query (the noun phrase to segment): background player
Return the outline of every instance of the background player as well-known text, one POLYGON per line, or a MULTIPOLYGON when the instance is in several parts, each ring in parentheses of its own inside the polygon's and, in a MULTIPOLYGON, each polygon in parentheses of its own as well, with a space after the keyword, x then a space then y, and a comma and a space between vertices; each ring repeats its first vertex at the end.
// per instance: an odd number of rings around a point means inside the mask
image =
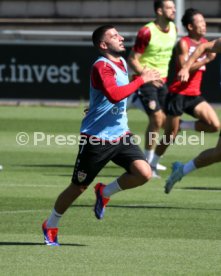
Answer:
MULTIPOLYGON (((208 149, 201 152, 198 156, 184 164, 180 162, 175 162, 172 167, 172 172, 166 182, 165 188, 165 192, 168 193, 170 192, 176 182, 180 181, 184 176, 197 169, 199 169, 221 161, 221 131, 219 137, 216 147, 208 149)), ((204 52, 208 52, 221 53, 221 38, 199 45, 189 59, 183 66, 183 67, 178 74, 179 79, 184 82, 188 81, 190 75, 189 71, 191 67, 194 63, 204 52)))
MULTIPOLYGON (((151 165, 155 169, 161 156, 164 154, 172 139, 174 140, 179 130, 192 129, 197 131, 214 132, 218 131, 220 128, 219 118, 210 104, 206 102, 204 98, 201 95, 200 89, 203 73, 206 69, 205 65, 215 58, 215 54, 210 53, 206 54, 203 53, 191 66, 190 71, 191 75, 188 81, 184 83, 179 80, 176 74, 174 82, 169 87, 169 92, 166 101, 166 112, 167 116, 165 126, 164 139, 162 139, 160 145, 157 146, 155 152, 151 165), (198 119, 194 121, 184 121, 180 123, 180 118, 184 112, 198 119)), ((198 10, 191 8, 186 10, 186 11, 182 18, 182 23, 188 32, 188 36, 181 38, 176 47, 176 54, 177 72, 200 43, 201 44, 208 41, 204 38, 206 31, 206 23, 204 17, 198 10)))
MULTIPOLYGON (((167 81, 169 63, 171 58, 175 42, 176 42, 177 32, 175 25, 173 22, 175 18, 175 5, 173 0, 163 0, 159 1, 154 1, 154 9, 156 16, 155 21, 148 23, 138 31, 135 44, 128 58, 128 62, 135 74, 134 78, 140 75, 145 67, 157 69, 160 72, 164 85, 159 88, 157 82, 141 86, 138 93, 131 96, 130 102, 134 105, 140 105, 139 101, 141 101, 142 105, 146 112, 149 118, 149 123, 146 130, 145 137, 145 155, 148 161, 151 162, 156 144, 154 140, 151 139, 153 133, 158 133, 160 129, 163 125, 165 120, 164 108, 167 91, 166 81, 167 81)), ((166 169, 165 167, 159 166, 158 169, 166 169)))

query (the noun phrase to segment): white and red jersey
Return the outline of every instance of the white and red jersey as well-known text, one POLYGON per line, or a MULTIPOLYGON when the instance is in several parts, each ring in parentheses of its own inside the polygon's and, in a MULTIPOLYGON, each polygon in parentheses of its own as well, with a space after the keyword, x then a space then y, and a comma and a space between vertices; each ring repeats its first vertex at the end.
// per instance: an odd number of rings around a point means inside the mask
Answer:
MULTIPOLYGON (((190 76, 188 82, 182 82, 178 80, 177 79, 177 73, 178 73, 180 69, 177 65, 176 68, 176 74, 175 79, 171 85, 169 87, 169 92, 188 96, 197 96, 201 94, 201 89, 200 91, 203 73, 206 69, 206 66, 204 65, 196 71, 190 74, 190 76)), ((196 43, 189 38, 191 37, 186 36, 180 39, 183 40, 187 43, 189 51, 189 56, 193 53, 199 44, 196 43)), ((197 60, 200 61, 206 58, 206 54, 204 54, 197 60)), ((200 43, 204 43, 208 41, 205 39, 206 38, 201 38, 200 43)))

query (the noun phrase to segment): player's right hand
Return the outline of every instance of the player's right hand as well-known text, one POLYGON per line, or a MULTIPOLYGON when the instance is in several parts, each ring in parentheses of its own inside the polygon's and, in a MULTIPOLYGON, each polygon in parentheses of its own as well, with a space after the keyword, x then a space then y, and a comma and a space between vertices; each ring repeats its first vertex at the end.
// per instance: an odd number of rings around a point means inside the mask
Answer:
POLYGON ((141 74, 142 79, 143 77, 144 83, 152 82, 156 82, 155 81, 159 83, 159 85, 162 81, 160 75, 160 74, 157 70, 153 69, 149 69, 145 67, 144 68, 141 74))
POLYGON ((189 69, 185 68, 182 68, 178 73, 177 77, 179 81, 180 80, 182 82, 187 82, 189 78, 189 69))

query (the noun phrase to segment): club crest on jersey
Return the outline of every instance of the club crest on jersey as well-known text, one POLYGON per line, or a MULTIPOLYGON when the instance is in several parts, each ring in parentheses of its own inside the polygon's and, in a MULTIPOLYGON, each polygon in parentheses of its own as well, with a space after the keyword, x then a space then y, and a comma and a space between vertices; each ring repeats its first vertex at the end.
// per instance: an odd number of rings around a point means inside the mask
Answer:
POLYGON ((150 100, 152 101, 149 101, 148 105, 149 109, 154 110, 156 109, 156 101, 154 100, 150 100))
POLYGON ((87 175, 87 174, 81 171, 78 171, 77 176, 78 180, 80 183, 84 181, 86 179, 87 175))
POLYGON ((119 112, 119 110, 117 106, 115 106, 111 109, 111 113, 114 115, 117 115, 119 112))

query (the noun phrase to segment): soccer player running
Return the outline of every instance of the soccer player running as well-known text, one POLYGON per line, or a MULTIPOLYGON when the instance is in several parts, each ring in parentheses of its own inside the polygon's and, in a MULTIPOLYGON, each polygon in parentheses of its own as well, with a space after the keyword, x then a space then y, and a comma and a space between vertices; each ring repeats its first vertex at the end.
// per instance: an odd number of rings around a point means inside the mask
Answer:
MULTIPOLYGON (((216 147, 212 148, 202 151, 198 156, 184 164, 180 162, 175 162, 173 165, 172 172, 166 182, 165 189, 165 193, 169 193, 175 184, 188 174, 193 171, 213 164, 221 161, 221 132, 220 132, 218 141, 216 147)), ((191 56, 185 64, 184 62, 183 68, 179 71, 178 75, 179 79, 183 82, 187 82, 191 76, 190 72, 192 66, 199 57, 206 52, 209 53, 221 53, 221 38, 199 45, 191 56)))
MULTIPOLYGON (((160 143, 156 148, 153 159, 151 163, 151 167, 156 167, 160 157, 165 153, 172 139, 173 142, 180 128, 181 130, 190 129, 198 131, 215 132, 220 129, 220 123, 216 113, 210 104, 206 102, 204 98, 201 95, 200 89, 203 73, 206 69, 205 65, 215 58, 215 53, 203 53, 190 67, 190 77, 188 82, 183 83, 178 79, 176 74, 175 79, 169 87, 169 92, 166 101, 166 114, 167 116, 165 126, 164 136, 160 143), (194 121, 186 121, 180 122, 180 118, 184 112, 198 119, 194 121)), ((206 30, 206 23, 204 17, 198 10, 190 8, 186 10, 182 18, 182 22, 188 33, 188 35, 181 38, 176 47, 176 66, 177 73, 188 58, 198 45, 208 42, 204 37, 206 30)))
MULTIPOLYGON (((160 72, 164 85, 161 87, 157 87, 154 82, 142 85, 137 93, 131 96, 130 102, 134 105, 140 105, 135 101, 139 101, 149 117, 149 122, 145 134, 145 155, 149 164, 152 160, 156 144, 155 139, 151 139, 156 135, 153 134, 158 134, 161 127, 163 126, 165 119, 164 109, 165 105, 165 100, 167 92, 167 87, 166 83, 168 74, 168 69, 177 36, 177 30, 175 25, 173 22, 175 18, 175 5, 173 0, 156 0, 154 3, 154 9, 156 16, 155 21, 149 23, 142 27, 138 32, 134 46, 129 56, 128 61, 131 68, 135 73, 134 78, 139 77, 145 67, 156 69, 160 72)), ((159 164, 158 169, 164 170, 167 168, 159 164)))
POLYGON ((57 237, 58 229, 58 223, 61 217, 73 202, 83 193, 105 165, 111 160, 116 164, 124 168, 126 172, 120 176, 107 186, 99 182, 95 187, 96 201, 94 209, 95 215, 97 219, 103 219, 105 208, 111 196, 119 191, 137 187, 151 179, 151 169, 145 158, 143 153, 133 140, 132 135, 129 130, 127 123, 126 107, 127 97, 138 89, 142 85, 147 82, 158 81, 158 85, 162 85, 159 72, 155 70, 144 69, 140 77, 130 83, 129 82, 126 61, 120 56, 125 52, 124 39, 112 25, 105 25, 96 29, 93 33, 92 38, 94 46, 98 49, 101 55, 95 62, 92 67, 90 79, 90 102, 89 109, 82 122, 80 131, 82 136, 80 141, 78 154, 75 165, 71 183, 58 197, 55 203, 54 208, 49 218, 44 222, 42 226, 45 244, 50 245, 59 245, 57 237))

